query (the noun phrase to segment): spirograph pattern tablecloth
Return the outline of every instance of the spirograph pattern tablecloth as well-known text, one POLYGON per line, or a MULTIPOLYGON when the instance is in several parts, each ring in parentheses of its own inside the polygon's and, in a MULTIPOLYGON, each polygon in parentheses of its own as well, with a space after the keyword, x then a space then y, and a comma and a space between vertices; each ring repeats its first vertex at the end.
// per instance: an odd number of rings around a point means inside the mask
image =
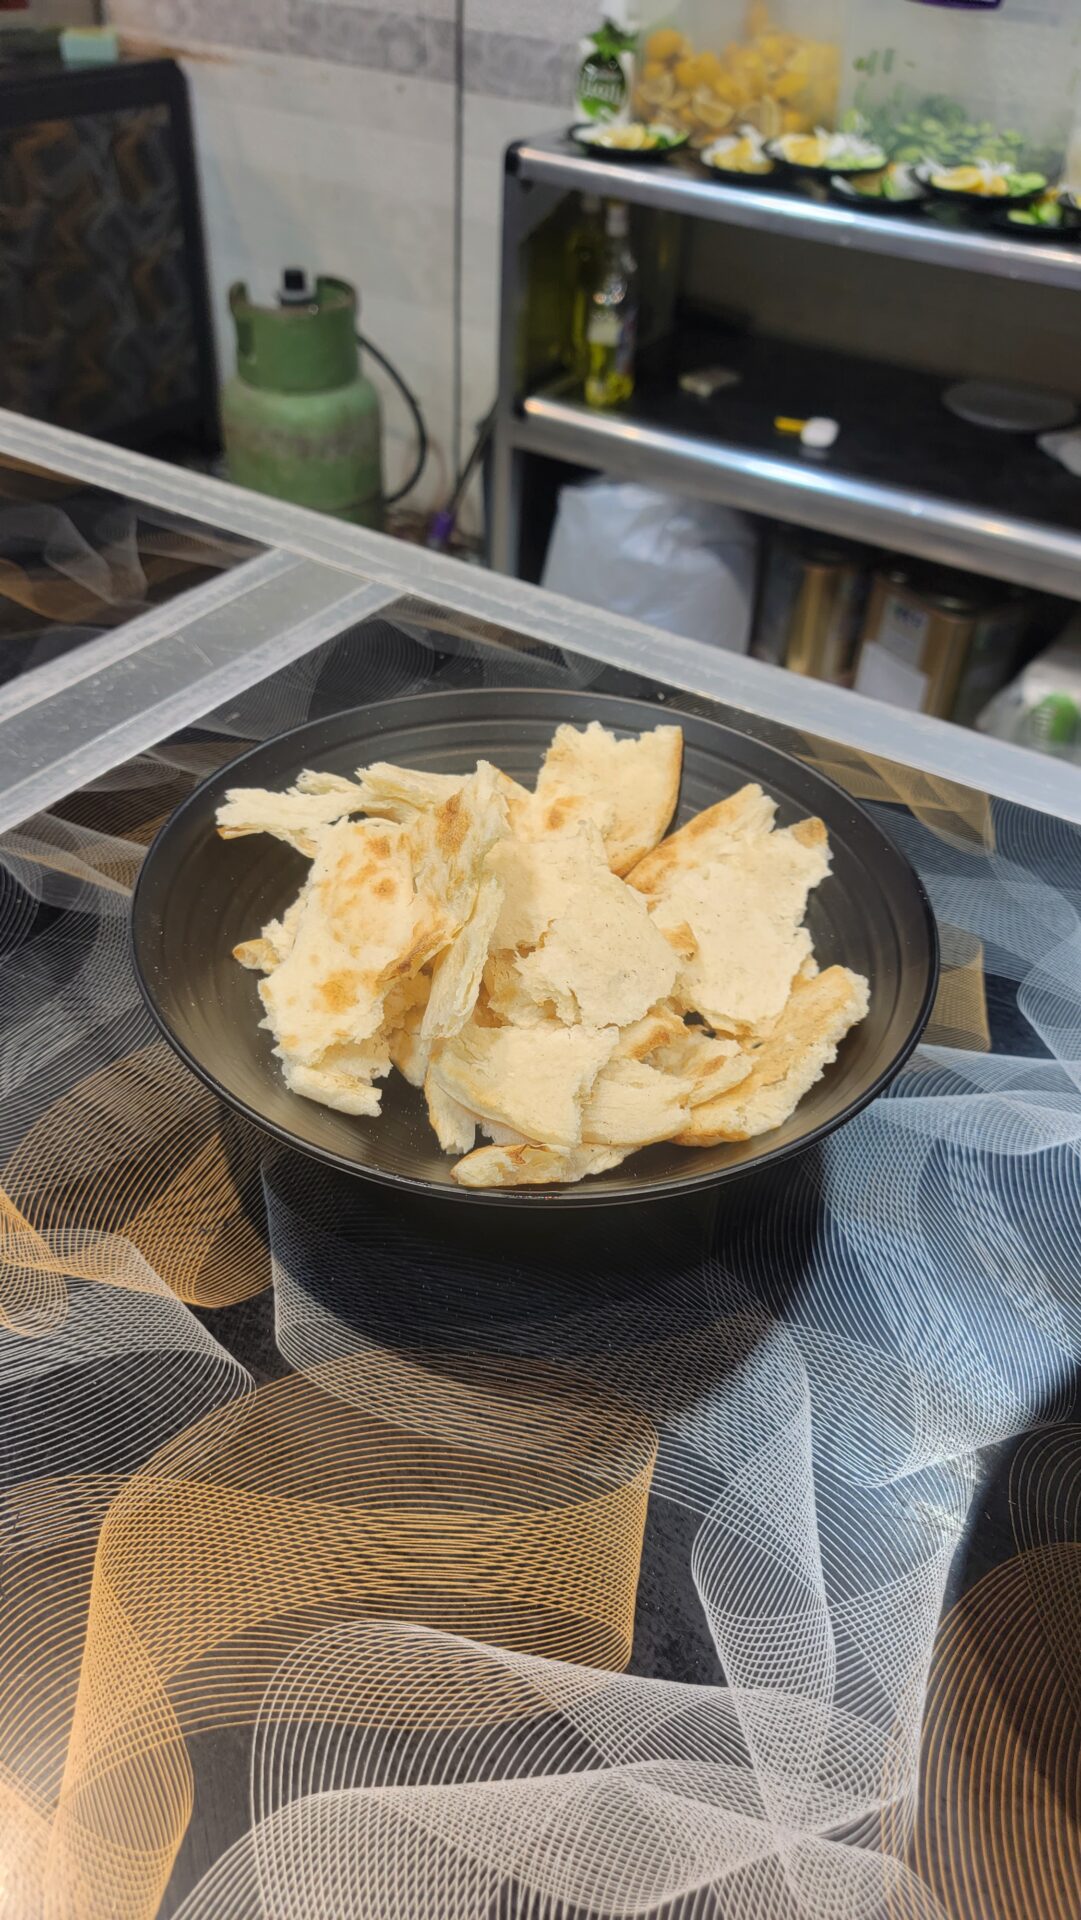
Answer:
POLYGON ((628 684, 595 668, 411 605, 316 654, 0 842, 0 1362, 4 1476, 0 1645, 0 1914, 78 1920, 308 1920, 511 1920, 1072 1920, 1081 1906, 1081 1277, 1081 833, 1039 816, 815 742, 792 741, 881 814, 923 873, 941 923, 946 971, 927 1042, 890 1093, 820 1150, 708 1202, 545 1221, 416 1205, 279 1152, 215 1103, 156 1038, 136 992, 126 945, 130 890, 149 837, 198 778, 253 740, 317 713, 444 683, 628 684))

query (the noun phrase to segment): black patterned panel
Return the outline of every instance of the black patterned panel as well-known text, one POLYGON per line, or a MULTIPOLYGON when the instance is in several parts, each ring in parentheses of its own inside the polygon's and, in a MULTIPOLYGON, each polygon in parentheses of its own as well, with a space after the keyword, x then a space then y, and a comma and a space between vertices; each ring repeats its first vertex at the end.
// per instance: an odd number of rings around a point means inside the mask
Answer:
MULTIPOLYGON (((107 438, 151 442, 162 432, 193 430, 206 404, 206 347, 197 231, 192 233, 194 207, 174 98, 146 98, 134 104, 98 105, 92 93, 81 100, 77 77, 61 91, 57 82, 42 87, 35 117, 25 118, 26 96, 9 118, 5 87, 0 90, 0 325, 5 349, 0 361, 0 404, 48 421, 107 438)), ((133 93, 129 72, 160 73, 161 64, 121 71, 125 92, 133 93)), ((182 84, 177 70, 165 67, 175 86, 182 84)))

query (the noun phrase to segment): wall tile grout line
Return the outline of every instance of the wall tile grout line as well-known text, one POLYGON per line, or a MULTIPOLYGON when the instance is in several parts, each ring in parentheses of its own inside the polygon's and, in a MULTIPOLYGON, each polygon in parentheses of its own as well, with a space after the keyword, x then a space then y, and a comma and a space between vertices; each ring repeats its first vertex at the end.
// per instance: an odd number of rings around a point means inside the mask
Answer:
POLYGON ((471 93, 555 105, 565 103, 570 56, 563 39, 465 25, 465 0, 453 0, 452 15, 344 4, 339 0, 251 0, 205 0, 110 0, 108 16, 122 31, 153 35, 164 44, 200 45, 315 59, 413 78, 460 85, 471 93))

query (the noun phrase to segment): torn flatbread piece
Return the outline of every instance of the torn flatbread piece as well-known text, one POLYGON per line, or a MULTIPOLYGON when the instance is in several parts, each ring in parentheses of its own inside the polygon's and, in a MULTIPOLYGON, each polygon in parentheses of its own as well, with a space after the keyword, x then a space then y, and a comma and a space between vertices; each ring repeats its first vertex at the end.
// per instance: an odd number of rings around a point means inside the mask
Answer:
POLYGON ((689 1102, 692 1108, 714 1099, 738 1085, 750 1075, 755 1055, 733 1040, 714 1036, 699 1026, 688 1026, 681 1022, 678 1034, 667 1035, 657 1047, 649 1050, 646 1056, 650 1064, 685 1080, 689 1087, 689 1102))
MULTIPOLYGON (((305 794, 340 794, 354 796, 359 795, 359 787, 357 782, 328 770, 304 769, 297 778, 293 791, 305 794)), ((366 811, 362 803, 357 810, 366 811)))
POLYGON ((449 1154, 462 1155, 469 1154, 475 1145, 477 1118, 452 1097, 429 1072, 424 1083, 424 1091, 429 1119, 443 1151, 449 1154))
POLYGON ((520 974, 521 959, 515 950, 491 952, 485 966, 481 993, 478 997, 477 1023, 482 1025, 523 1027, 550 1025, 557 1020, 555 1007, 538 1001, 527 991, 520 974))
POLYGON ((837 965, 809 979, 798 980, 774 1033, 755 1050, 751 1072, 741 1085, 694 1110, 689 1126, 676 1136, 678 1144, 690 1147, 706 1147, 752 1139, 782 1127, 835 1058, 844 1036, 866 1016, 870 1000, 867 980, 837 965))
POLYGON ((470 1021, 475 1008, 493 935, 503 903, 503 885, 494 874, 486 874, 481 883, 472 912, 459 933, 433 964, 431 990, 420 1028, 420 1037, 423 1042, 452 1037, 470 1021))
MULTIPOLYGON (((407 825, 417 814, 434 808, 462 789, 473 776, 440 774, 401 767, 387 762, 377 762, 357 772, 356 789, 361 795, 364 810, 396 819, 407 825)), ((507 805, 512 825, 527 820, 534 796, 500 769, 494 769, 497 787, 507 805)))
POLYGON ((649 1060, 655 1053, 678 1040, 687 1031, 683 1015, 666 1003, 653 1008, 645 1017, 623 1028, 614 1058, 649 1060))
POLYGON ((698 870, 715 859, 728 855, 745 843, 765 837, 773 828, 777 804, 756 784, 749 784, 724 800, 693 818, 644 857, 626 876, 629 884, 638 890, 651 895, 662 893, 681 871, 698 870))
POLYGON ((363 800, 356 788, 345 782, 346 792, 336 784, 328 790, 312 791, 294 789, 283 794, 256 788, 230 789, 216 815, 218 832, 221 838, 228 840, 266 833, 285 842, 307 858, 314 858, 325 829, 351 814, 364 811, 363 800))
POLYGON ((580 1022, 597 1028, 606 1024, 624 1027, 640 1020, 657 1002, 667 998, 675 985, 678 968, 677 956, 652 921, 643 899, 607 870, 572 888, 565 907, 555 916, 535 951, 517 962, 518 977, 527 995, 540 1005, 553 1006, 559 1019, 568 1026, 580 1022))
POLYGON ((452 1178, 458 1185, 476 1190, 571 1184, 619 1166, 627 1156, 625 1150, 582 1147, 561 1150, 545 1146, 524 1144, 508 1146, 493 1145, 475 1150, 451 1169, 452 1178))
POLYGON ((460 790, 467 776, 447 775, 401 767, 388 762, 377 762, 357 771, 356 782, 365 810, 396 819, 402 824, 408 824, 416 814, 435 807, 460 790))
POLYGON ((263 936, 242 942, 232 949, 232 956, 241 966, 250 971, 269 973, 273 971, 280 962, 280 957, 273 944, 263 936))
POLYGON ((625 875, 661 840, 673 816, 678 798, 682 766, 683 736, 679 726, 661 726, 636 738, 620 739, 595 721, 582 732, 568 725, 558 727, 537 779, 533 815, 533 831, 541 835, 565 833, 584 820, 593 822, 600 830, 612 872, 625 875))
POLYGON ((243 966, 252 971, 272 972, 292 951, 307 895, 309 882, 304 887, 280 919, 267 923, 258 939, 240 943, 233 951, 233 957, 243 966))
POLYGON ((582 1027, 481 1028, 473 1024, 433 1054, 430 1075, 466 1110, 519 1132, 526 1140, 567 1148, 581 1142, 582 1108, 600 1071, 614 1051, 619 1035, 615 1026, 599 1030, 582 1027))
POLYGON ((613 1059, 603 1068, 597 1078, 583 1112, 582 1144, 616 1146, 630 1149, 672 1139, 690 1120, 691 1083, 663 1072, 648 1064, 626 1059, 613 1059))
POLYGON ((428 1042, 422 1041, 420 1031, 431 985, 430 973, 423 971, 397 980, 388 990, 384 1005, 384 1017, 392 1063, 410 1084, 418 1088, 423 1087, 428 1069, 431 1048, 428 1042))
POLYGON ((510 835, 494 845, 487 857, 487 870, 500 879, 505 899, 492 940, 493 951, 528 951, 541 940, 558 914, 565 912, 582 889, 598 885, 610 877, 603 843, 596 828, 587 823, 565 835, 533 841, 510 835))
POLYGON ((687 1011, 699 1014, 714 1032, 735 1038, 752 1038, 782 1013, 797 973, 812 951, 811 936, 803 924, 810 892, 828 875, 830 864, 828 839, 820 820, 752 839, 702 868, 680 868, 651 906, 658 928, 689 926, 697 949, 681 966, 674 999, 687 1011))
POLYGON ((411 850, 405 830, 390 821, 343 822, 326 830, 312 870, 291 950, 285 960, 258 985, 266 1020, 283 1053, 296 1063, 316 1067, 329 1046, 365 1042, 383 1025, 385 996, 398 971, 409 971, 418 923, 411 850))
POLYGON ((386 1037, 381 1035, 363 1046, 338 1046, 330 1048, 316 1065, 307 1065, 285 1058, 283 1062, 283 1078, 292 1091, 346 1114, 358 1117, 377 1117, 381 1110, 381 1090, 372 1083, 386 1076, 392 1066, 386 1037))
POLYGON ((429 905, 433 929, 441 923, 444 930, 443 946, 453 939, 474 909, 487 854, 508 832, 508 815, 496 768, 481 760, 475 773, 435 806, 415 815, 407 830, 413 858, 417 895, 429 905))

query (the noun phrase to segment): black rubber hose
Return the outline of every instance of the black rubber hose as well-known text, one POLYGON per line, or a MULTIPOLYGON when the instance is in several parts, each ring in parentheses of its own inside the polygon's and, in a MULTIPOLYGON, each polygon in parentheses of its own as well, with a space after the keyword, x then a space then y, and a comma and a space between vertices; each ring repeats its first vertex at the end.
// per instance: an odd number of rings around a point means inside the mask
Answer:
POLYGON ((429 449, 428 433, 420 406, 414 394, 393 364, 370 339, 358 332, 357 339, 362 349, 378 363, 397 387, 412 416, 416 432, 417 448, 414 466, 405 482, 393 494, 384 496, 384 506, 391 506, 403 498, 417 484, 427 460, 429 449))

